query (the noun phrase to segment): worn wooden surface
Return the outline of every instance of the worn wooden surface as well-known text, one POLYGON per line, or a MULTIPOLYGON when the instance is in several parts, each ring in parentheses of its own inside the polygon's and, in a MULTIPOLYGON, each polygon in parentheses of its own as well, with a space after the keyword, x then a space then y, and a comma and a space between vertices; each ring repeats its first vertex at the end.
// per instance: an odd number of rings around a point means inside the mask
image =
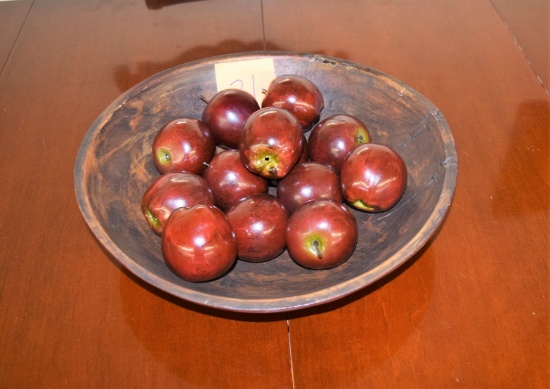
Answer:
POLYGON ((244 388, 483 387, 549 387, 548 247, 549 170, 548 166, 549 100, 525 51, 520 50, 509 30, 527 28, 521 16, 516 27, 505 23, 491 0, 357 1, 350 2, 269 0, 213 1, 28 1, 0 2, 0 26, 10 33, 2 36, 0 56, 0 164, 3 172, 0 194, 0 378, 5 387, 159 387, 244 388), (186 303, 147 286, 117 266, 89 231, 78 209, 74 192, 73 171, 77 150, 87 129, 108 104, 130 87, 161 70, 206 56, 263 49, 305 51, 335 56, 373 67, 400 79, 430 99, 446 117, 455 138, 460 166, 455 198, 443 228, 410 262, 388 277, 340 301, 302 311, 267 316, 221 312, 186 303))

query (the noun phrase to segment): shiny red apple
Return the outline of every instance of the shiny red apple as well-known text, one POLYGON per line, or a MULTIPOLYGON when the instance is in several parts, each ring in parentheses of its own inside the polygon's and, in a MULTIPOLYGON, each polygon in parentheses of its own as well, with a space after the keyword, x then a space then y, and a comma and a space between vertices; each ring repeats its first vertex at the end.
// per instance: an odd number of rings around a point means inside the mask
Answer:
POLYGON ((215 142, 210 130, 202 121, 192 118, 180 118, 171 121, 166 124, 157 132, 152 144, 153 160, 156 168, 162 174, 170 172, 178 172, 185 171, 200 174, 206 169, 205 163, 209 163, 215 152, 215 142))
POLYGON ((219 92, 212 97, 207 103, 202 112, 202 120, 210 129, 214 138, 216 145, 223 147, 235 149, 238 147, 239 139, 243 123, 252 113, 260 109, 258 102, 251 94, 243 90, 237 89, 227 89, 219 92))
POLYGON ((166 263, 176 275, 189 282, 202 282, 215 279, 223 275, 232 267, 236 260, 237 248, 235 237, 228 221, 223 212, 214 206, 198 205, 191 208, 180 208, 172 212, 166 224, 161 240, 162 253, 166 263))
POLYGON ((358 236, 358 230, 356 221, 352 213, 344 204, 331 200, 317 200, 306 203, 300 207, 290 216, 287 229, 286 239, 288 252, 294 261, 307 268, 314 269, 326 269, 340 265, 348 259, 356 248, 358 236))
POLYGON ((239 259, 251 262, 263 262, 274 258, 283 252, 286 246, 286 229, 288 221, 287 211, 282 203, 275 196, 268 194, 258 194, 241 201, 232 207, 227 213, 227 217, 236 237, 238 254, 237 255, 239 259))
MULTIPOLYGON (((307 144, 307 139, 305 135, 304 135, 303 139, 303 143, 302 152, 299 159, 296 164, 295 166, 296 166, 301 163, 310 161, 309 160, 309 158, 307 144)), ((268 182, 269 186, 273 187, 277 187, 279 183, 279 180, 273 179, 269 179, 268 182)))
POLYGON ((285 177, 299 159, 302 153, 304 136, 300 125, 295 117, 287 111, 279 108, 270 107, 260 109, 252 114, 244 123, 239 144, 239 151, 241 159, 247 169, 268 179, 279 179, 285 177))
POLYGON ((319 120, 321 110, 324 108, 324 99, 322 94, 318 87, 311 81, 304 77, 296 75, 283 75, 277 77, 271 82, 266 91, 262 104, 262 108, 269 107, 275 107, 287 110, 293 114, 299 121, 304 131, 309 129, 313 124, 319 120))
POLYGON ((369 131, 364 123, 356 117, 345 114, 338 114, 329 117, 316 124, 311 131, 308 143, 309 158, 313 161, 331 166, 338 172, 339 172, 347 155, 357 146, 371 141, 371 137, 369 131))
POLYGON ((277 195, 290 213, 292 213, 300 206, 309 201, 323 199, 331 199, 341 203, 343 200, 339 177, 335 170, 328 166, 314 162, 304 162, 296 165, 287 176, 280 180, 277 187, 277 195))
POLYGON ((157 235, 162 235, 163 230, 167 219, 174 210, 180 208, 189 208, 199 204, 214 205, 214 196, 205 179, 193 173, 184 172, 180 173, 167 173, 156 178, 149 186, 142 196, 141 205, 141 209, 149 226, 157 235))
POLYGON ((401 156, 389 146, 371 143, 359 146, 348 155, 341 170, 340 175, 343 196, 350 205, 360 210, 371 212, 381 212, 392 208, 402 196, 407 186, 407 168, 401 156))
POLYGON ((266 179, 249 171, 243 164, 237 150, 230 149, 220 152, 213 157, 203 175, 212 191, 217 206, 225 212, 234 204, 239 201, 255 194, 266 193, 268 190, 268 183, 266 179))

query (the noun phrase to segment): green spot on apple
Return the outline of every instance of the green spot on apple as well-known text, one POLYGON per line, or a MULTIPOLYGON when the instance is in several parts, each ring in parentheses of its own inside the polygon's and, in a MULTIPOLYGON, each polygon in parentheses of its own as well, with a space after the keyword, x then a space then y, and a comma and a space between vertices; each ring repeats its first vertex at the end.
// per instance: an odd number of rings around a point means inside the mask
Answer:
POLYGON ((157 151, 156 156, 159 163, 164 166, 168 166, 171 162, 171 156, 170 151, 164 148, 159 148, 157 151))
POLYGON ((375 210, 375 208, 367 204, 360 200, 354 201, 351 205, 357 209, 370 212, 374 212, 375 210))
POLYGON ((319 259, 323 259, 323 253, 325 249, 325 243, 323 238, 317 235, 312 235, 307 238, 307 239, 305 244, 308 251, 314 255, 319 259))
POLYGON ((362 128, 358 128, 356 138, 356 142, 358 145, 366 143, 368 143, 370 140, 369 134, 363 129, 362 128))
POLYGON ((263 175, 273 177, 277 177, 277 168, 279 164, 279 160, 277 156, 267 151, 262 151, 257 154, 256 158, 253 159, 253 165, 255 170, 263 175))
POLYGON ((148 222, 153 228, 155 230, 160 230, 161 228, 160 222, 158 218, 157 217, 153 215, 151 211, 147 209, 148 210, 144 210, 144 214, 148 222))

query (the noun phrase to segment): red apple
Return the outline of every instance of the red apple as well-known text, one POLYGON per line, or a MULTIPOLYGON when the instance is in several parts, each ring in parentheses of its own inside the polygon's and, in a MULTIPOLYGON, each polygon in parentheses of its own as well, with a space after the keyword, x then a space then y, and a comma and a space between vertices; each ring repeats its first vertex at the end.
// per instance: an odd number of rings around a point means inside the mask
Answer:
POLYGON ((161 235, 163 231, 166 221, 172 212, 178 208, 189 208, 199 204, 214 205, 214 196, 205 179, 193 173, 183 172, 181 173, 169 173, 160 176, 152 182, 142 196, 141 205, 141 209, 145 217, 148 224, 156 234, 161 235))
POLYGON ((348 259, 356 248, 358 236, 358 230, 356 221, 352 213, 344 204, 331 200, 317 200, 306 203, 299 208, 290 216, 287 229, 286 238, 288 251, 293 260, 304 267, 312 269, 326 269, 340 265, 348 259))
POLYGON ((338 172, 339 172, 347 155, 357 146, 371 141, 371 136, 365 124, 359 119, 353 116, 344 114, 339 114, 327 118, 316 124, 312 130, 308 142, 308 149, 310 160, 331 166, 338 172))
POLYGON ((344 163, 340 175, 343 196, 350 205, 360 210, 371 212, 381 212, 392 208, 399 200, 405 191, 407 183, 407 168, 401 156, 388 146, 372 143, 359 146, 350 153, 344 163))
POLYGON ((268 192, 268 183, 266 179, 249 171, 243 164, 237 150, 229 149, 215 155, 209 164, 203 175, 211 189, 217 206, 225 212, 234 204, 240 200, 256 194, 268 192))
POLYGON ((244 123, 239 144, 239 151, 242 162, 252 172, 269 179, 279 179, 286 176, 299 159, 303 150, 303 134, 302 129, 296 118, 289 112, 279 108, 270 107, 261 109, 253 113, 244 123))
POLYGON ((263 262, 274 258, 283 252, 286 246, 286 229, 288 220, 287 211, 281 202, 274 196, 267 194, 258 194, 241 201, 232 207, 227 213, 227 217, 236 237, 238 254, 237 255, 239 259, 251 262, 263 262))
MULTIPOLYGON (((304 134, 303 141, 303 143, 302 152, 299 159, 294 167, 295 167, 299 164, 304 162, 308 162, 309 160, 307 144, 307 139, 304 134)), ((273 187, 277 187, 279 183, 279 180, 273 179, 269 179, 268 182, 269 186, 273 187)))
POLYGON ((328 166, 314 162, 304 162, 296 165, 290 172, 290 173, 279 182, 277 188, 277 195, 290 213, 292 213, 300 206, 309 201, 323 199, 332 199, 341 203, 343 200, 341 190, 339 177, 335 170, 328 166))
POLYGON ((262 102, 262 108, 269 107, 275 107, 287 110, 293 114, 298 120, 304 130, 308 130, 315 122, 319 120, 321 110, 324 108, 324 101, 322 93, 315 84, 308 79, 297 75, 283 75, 273 79, 265 93, 265 96, 262 102))
POLYGON ((162 174, 170 172, 178 172, 185 171, 200 174, 204 171, 206 167, 205 163, 209 163, 215 152, 215 144, 214 139, 208 127, 201 121, 191 118, 181 118, 170 121, 159 130, 154 139, 152 147, 154 163, 158 171, 162 174))
POLYGON ((243 90, 237 89, 227 89, 219 92, 208 101, 202 113, 202 121, 210 128, 215 141, 216 145, 233 149, 237 148, 243 123, 252 113, 260 109, 259 105, 255 98, 249 93, 243 90))
POLYGON ((227 272, 236 261, 237 247, 235 238, 230 225, 222 211, 213 206, 198 205, 191 208, 180 208, 172 212, 166 224, 161 240, 162 253, 166 263, 179 277, 190 282, 202 282, 212 280, 221 276, 227 272))

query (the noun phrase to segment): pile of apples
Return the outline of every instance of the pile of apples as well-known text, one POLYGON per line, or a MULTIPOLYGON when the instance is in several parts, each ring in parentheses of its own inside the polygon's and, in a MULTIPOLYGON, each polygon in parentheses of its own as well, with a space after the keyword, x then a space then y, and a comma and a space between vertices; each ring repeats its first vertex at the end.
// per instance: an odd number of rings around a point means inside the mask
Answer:
POLYGON ((152 157, 160 176, 153 181, 142 196, 141 208, 148 224, 161 239, 162 254, 167 265, 177 275, 189 282, 203 282, 218 278, 229 272, 236 261, 263 262, 275 258, 286 249, 296 263, 310 269, 326 269, 340 265, 350 257, 357 246, 358 236, 357 222, 349 206, 365 212, 380 212, 392 208, 403 195, 407 182, 407 170, 403 159, 390 147, 372 142, 371 136, 365 124, 356 117, 342 113, 318 121, 324 105, 323 95, 316 85, 306 78, 295 75, 284 75, 274 79, 265 91, 261 107, 252 95, 242 90, 230 89, 220 91, 205 103, 201 120, 185 116, 168 122, 156 133, 152 146, 152 157))

